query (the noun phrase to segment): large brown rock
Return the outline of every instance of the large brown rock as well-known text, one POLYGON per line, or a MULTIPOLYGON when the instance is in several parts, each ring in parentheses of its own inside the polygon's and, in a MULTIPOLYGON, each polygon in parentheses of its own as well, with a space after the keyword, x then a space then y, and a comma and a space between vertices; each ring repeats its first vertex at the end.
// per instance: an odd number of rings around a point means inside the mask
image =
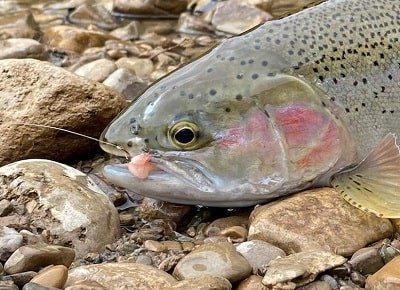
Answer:
POLYGON ((65 287, 71 286, 84 280, 87 281, 94 281, 98 283, 108 290, 132 289, 139 290, 153 290, 174 285, 176 281, 172 276, 165 272, 151 266, 133 263, 108 263, 104 264, 81 266, 73 269, 69 271, 69 275, 65 287))
POLYGON ((125 100, 116 92, 99 83, 94 83, 49 63, 31 59, 9 59, 0 61, 0 165, 27 158, 42 158, 53 159, 61 161, 84 156, 99 147, 96 142, 55 130, 19 125, 15 123, 29 123, 56 126, 92 136, 97 138, 106 126, 125 105, 125 100))
POLYGON ((387 264, 377 272, 367 278, 366 285, 366 289, 373 290, 395 290, 400 289, 400 257, 396 257, 387 264))
POLYGON ((354 207, 348 203, 332 188, 322 188, 303 192, 275 203, 262 206, 255 209, 252 214, 249 232, 249 240, 257 239, 266 241, 282 249, 287 253, 299 252, 319 248, 329 249, 337 254, 348 256, 368 244, 390 236, 393 232, 393 228, 389 220, 380 218, 370 213, 366 213, 354 207))
POLYGON ((0 199, 12 200, 16 207, 20 209, 29 221, 29 228, 35 231, 45 231, 46 242, 52 244, 72 246, 79 258, 90 252, 97 252, 103 250, 106 245, 114 242, 119 234, 119 220, 117 211, 106 195, 83 173, 71 167, 53 161, 33 159, 35 160, 24 160, 9 164, 0 168, 0 199))

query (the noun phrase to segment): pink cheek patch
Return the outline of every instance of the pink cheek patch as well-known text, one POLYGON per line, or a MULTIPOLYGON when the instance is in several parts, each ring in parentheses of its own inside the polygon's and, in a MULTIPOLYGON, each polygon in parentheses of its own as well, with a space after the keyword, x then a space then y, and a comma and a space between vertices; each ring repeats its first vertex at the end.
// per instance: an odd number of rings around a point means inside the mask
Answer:
POLYGON ((152 171, 156 170, 157 168, 154 164, 150 163, 151 157, 151 155, 147 153, 143 153, 136 156, 134 156, 128 164, 128 168, 131 173, 136 177, 140 179, 146 179, 152 171))

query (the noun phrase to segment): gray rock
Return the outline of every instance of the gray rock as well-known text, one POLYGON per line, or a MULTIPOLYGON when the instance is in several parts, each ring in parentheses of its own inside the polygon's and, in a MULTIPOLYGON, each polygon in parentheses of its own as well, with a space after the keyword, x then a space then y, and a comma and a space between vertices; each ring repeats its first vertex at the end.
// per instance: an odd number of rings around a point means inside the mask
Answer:
POLYGON ((85 3, 76 8, 69 16, 69 21, 73 23, 78 25, 83 26, 93 25, 106 30, 110 30, 115 29, 118 25, 112 16, 106 8, 102 5, 97 5, 89 4, 85 3))
POLYGON ((120 93, 128 99, 133 101, 148 87, 148 83, 142 80, 129 70, 124 68, 119 68, 107 77, 103 84, 115 90, 120 93))
POLYGON ((115 241, 119 235, 119 221, 118 212, 106 195, 83 173, 69 166, 49 160, 29 159, 9 164, 0 168, 0 198, 2 198, 2 192, 7 193, 9 198, 14 199, 16 203, 26 206, 27 216, 30 221, 30 226, 47 230, 47 241, 56 244, 70 244, 75 250, 79 258, 90 252, 97 252, 103 250, 106 245, 115 241), (31 200, 27 203, 27 191, 31 200))
POLYGON ((251 273, 251 267, 247 261, 242 255, 238 253, 233 245, 227 242, 219 242, 215 243, 207 244, 202 245, 181 259, 176 266, 172 274, 178 279, 181 280, 198 277, 205 275, 219 276, 227 279, 231 282, 236 282, 247 278, 251 273))
POLYGON ((214 276, 205 275, 200 277, 195 278, 191 278, 178 282, 172 286, 161 289, 164 290, 189 290, 187 289, 194 290, 231 290, 232 286, 230 282, 226 279, 222 277, 218 277, 214 276))
POLYGON ((18 273, 6 276, 4 277, 7 279, 11 279, 17 286, 21 288, 30 281, 33 277, 37 275, 37 273, 33 271, 28 271, 26 272, 18 273))
POLYGON ((0 40, 0 59, 15 58, 26 58, 45 59, 45 50, 43 45, 37 41, 32 39, 22 38, 10 38, 12 39, 0 40))
POLYGON ((339 289, 339 285, 337 281, 331 276, 326 274, 325 274, 321 276, 320 279, 325 282, 329 284, 330 289, 335 290, 339 289))
POLYGON ((52 245, 31 245, 21 247, 11 255, 4 265, 4 269, 6 273, 10 274, 14 274, 29 271, 38 271, 42 268, 51 265, 63 265, 69 267, 74 259, 75 257, 75 253, 73 249, 65 247, 52 245))
POLYGON ((304 286, 295 289, 302 290, 332 290, 332 289, 328 283, 324 281, 317 281, 310 283, 304 286))
POLYGON ((0 261, 6 261, 11 255, 14 251, 15 251, 22 245, 23 241, 23 236, 16 231, 15 229, 6 227, 1 227, 0 225, 0 261))
POLYGON ((18 286, 17 286, 11 281, 0 281, 0 290, 19 290, 18 286))
POLYGON ((270 261, 278 257, 282 257, 286 256, 285 252, 279 248, 272 245, 266 242, 255 240, 244 242, 236 245, 236 250, 244 256, 252 267, 254 275, 255 274, 267 265, 268 265, 270 261))
POLYGON ((354 253, 349 262, 353 269, 365 275, 374 273, 384 266, 384 263, 378 249, 373 247, 366 247, 368 248, 363 248, 354 253))
POLYGON ((59 288, 50 287, 46 287, 36 283, 31 282, 26 284, 25 284, 22 290, 59 290, 59 288))
POLYGON ((138 22, 136 21, 131 21, 130 23, 125 26, 118 28, 110 32, 110 36, 111 35, 122 40, 134 40, 138 38, 139 36, 139 31, 138 22))
POLYGON ((117 68, 113 61, 106 59, 99 59, 92 62, 86 64, 80 67, 73 72, 78 75, 94 81, 101 82, 105 80, 108 76, 114 72, 117 68))

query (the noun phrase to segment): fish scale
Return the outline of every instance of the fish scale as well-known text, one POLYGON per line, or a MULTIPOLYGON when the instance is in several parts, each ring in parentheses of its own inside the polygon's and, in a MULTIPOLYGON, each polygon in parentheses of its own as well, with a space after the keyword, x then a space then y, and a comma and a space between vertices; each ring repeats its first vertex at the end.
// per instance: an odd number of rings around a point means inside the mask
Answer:
POLYGON ((332 185, 352 204, 363 210, 373 212, 382 217, 400 217, 400 177, 400 155, 395 140, 400 133, 400 74, 399 38, 400 34, 400 0, 385 0, 377 2, 369 0, 332 0, 282 19, 268 22, 244 34, 225 40, 205 55, 159 80, 113 121, 103 133, 103 140, 124 148, 123 152, 102 144, 104 151, 119 155, 129 154, 159 166, 158 170, 148 171, 140 178, 134 174, 139 168, 131 171, 111 165, 105 168, 105 175, 114 183, 151 197, 179 203, 219 206, 244 206, 263 202, 313 186, 332 185), (141 155, 143 150, 150 153, 150 159, 141 155), (186 132, 180 138, 177 132, 186 132))

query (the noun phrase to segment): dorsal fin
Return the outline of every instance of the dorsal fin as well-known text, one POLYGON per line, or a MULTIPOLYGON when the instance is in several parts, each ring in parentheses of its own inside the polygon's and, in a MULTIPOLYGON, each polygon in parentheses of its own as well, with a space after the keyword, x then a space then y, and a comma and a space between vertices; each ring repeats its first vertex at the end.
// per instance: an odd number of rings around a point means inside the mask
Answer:
POLYGON ((400 218, 400 155, 399 148, 396 143, 396 136, 393 134, 388 134, 369 155, 354 168, 337 174, 332 178, 331 183, 334 188, 341 193, 346 200, 353 205, 367 212, 371 212, 380 217, 389 218, 400 218))

